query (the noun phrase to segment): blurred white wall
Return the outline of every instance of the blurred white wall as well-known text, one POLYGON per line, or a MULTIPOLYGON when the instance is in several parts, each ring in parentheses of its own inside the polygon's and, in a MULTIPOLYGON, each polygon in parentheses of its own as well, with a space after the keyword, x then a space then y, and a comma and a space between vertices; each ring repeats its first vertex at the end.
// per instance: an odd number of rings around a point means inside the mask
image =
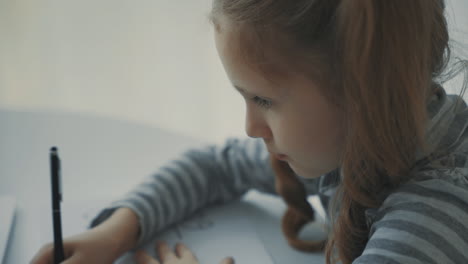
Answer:
POLYGON ((235 112, 243 109, 241 98, 230 87, 216 53, 210 25, 205 17, 211 7, 211 0, 194 1, 152 0, 131 1, 127 0, 5 0, 0 2, 0 106, 17 109, 47 109, 55 111, 66 111, 83 112, 138 121, 207 139, 221 138, 228 134, 243 134, 243 114, 235 112))
MULTIPOLYGON (((1 0, 0 8, 0 107, 16 109, 82 112, 141 122, 197 137, 219 142, 228 136, 245 136, 244 123, 245 112, 243 99, 231 87, 217 55, 212 37, 212 28, 205 17, 211 7, 211 0, 79 0, 1 0)), ((447 2, 451 32, 461 43, 468 43, 468 0, 451 0, 447 2)), ((458 94, 459 88, 456 81, 448 89, 458 94)))

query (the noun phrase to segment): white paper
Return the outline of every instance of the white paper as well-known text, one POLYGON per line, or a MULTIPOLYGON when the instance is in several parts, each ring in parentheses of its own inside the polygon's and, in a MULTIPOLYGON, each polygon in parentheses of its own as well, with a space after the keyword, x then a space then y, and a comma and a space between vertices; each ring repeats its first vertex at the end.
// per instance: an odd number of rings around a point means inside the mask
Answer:
MULTIPOLYGON (((252 208, 245 201, 236 201, 220 206, 212 206, 198 211, 188 219, 178 224, 172 226, 158 235, 155 240, 145 245, 144 249, 151 255, 157 258, 155 250, 155 244, 156 240, 161 240, 165 241, 174 249, 176 242, 181 241, 194 253, 201 264, 217 264, 224 258, 228 256, 232 256, 236 262, 244 264, 273 263, 273 260, 265 249, 251 221, 249 212, 252 208)), ((93 203, 93 206, 85 205, 72 205, 68 204, 62 207, 62 221, 64 228, 64 237, 79 233, 86 229, 91 220, 104 205, 103 203, 93 203)), ((135 263, 133 260, 133 254, 130 251, 119 259, 116 263, 121 264, 135 263)))
POLYGON ((16 198, 9 196, 1 196, 0 199, 0 263, 3 262, 5 251, 7 247, 8 243, 9 235, 13 226, 13 221, 15 212, 16 204, 16 198))

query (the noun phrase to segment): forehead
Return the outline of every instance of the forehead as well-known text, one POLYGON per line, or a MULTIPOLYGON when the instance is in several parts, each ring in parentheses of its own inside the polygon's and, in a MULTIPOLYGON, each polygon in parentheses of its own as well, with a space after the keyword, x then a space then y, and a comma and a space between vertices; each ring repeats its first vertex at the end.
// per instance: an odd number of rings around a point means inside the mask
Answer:
POLYGON ((232 82, 234 87, 239 91, 248 94, 259 90, 271 92, 284 96, 288 89, 287 88, 288 79, 291 78, 291 72, 287 71, 285 67, 278 67, 279 64, 274 63, 269 57, 265 47, 261 47, 251 36, 251 33, 247 32, 243 26, 229 23, 224 19, 222 20, 214 20, 215 28, 217 24, 219 28, 215 30, 215 36, 220 56, 228 75, 232 82))

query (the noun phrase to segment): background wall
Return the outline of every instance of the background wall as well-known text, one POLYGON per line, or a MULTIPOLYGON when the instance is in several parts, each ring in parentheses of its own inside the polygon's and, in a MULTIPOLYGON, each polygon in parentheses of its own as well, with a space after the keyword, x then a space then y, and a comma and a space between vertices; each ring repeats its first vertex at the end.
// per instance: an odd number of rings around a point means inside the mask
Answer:
MULTIPOLYGON (((141 0, 137 1, 123 0, 1 0, 0 8, 0 108, 27 110, 45 109, 51 111, 69 111, 130 120, 164 128, 202 138, 219 142, 228 136, 245 136, 244 123, 245 112, 243 99, 231 87, 216 53, 212 36, 212 29, 206 17, 211 5, 211 0, 141 0)), ((446 3, 452 36, 468 49, 468 0, 451 0, 446 3)), ((461 78, 446 87, 452 93, 458 93, 461 78)))

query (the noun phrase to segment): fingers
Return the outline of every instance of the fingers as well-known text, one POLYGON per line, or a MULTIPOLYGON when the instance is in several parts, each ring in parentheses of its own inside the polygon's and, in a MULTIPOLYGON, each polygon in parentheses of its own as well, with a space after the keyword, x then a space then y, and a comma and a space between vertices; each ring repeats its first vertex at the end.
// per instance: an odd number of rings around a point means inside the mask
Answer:
POLYGON ((185 258, 193 260, 197 262, 198 262, 197 258, 196 257, 189 248, 188 248, 182 243, 177 243, 175 247, 176 255, 180 258, 185 258))
POLYGON ((235 264, 235 262, 234 258, 230 257, 227 257, 223 259, 220 263, 221 264, 235 264))
POLYGON ((161 261, 164 263, 176 260, 177 258, 177 257, 173 251, 170 248, 166 242, 162 241, 158 241, 156 244, 156 251, 161 261))
MULTIPOLYGON (((30 264, 53 264, 54 258, 54 244, 52 243, 48 243, 41 247, 41 248, 34 256, 30 262, 30 264)), ((71 243, 64 245, 64 249, 65 259, 66 259, 70 258, 73 254, 74 249, 74 245, 71 243)))
POLYGON ((52 243, 47 243, 49 244, 44 245, 34 256, 32 260, 31 259, 30 264, 52 264, 53 260, 53 248, 54 248, 52 243))
POLYGON ((77 264, 84 263, 83 259, 75 255, 70 258, 64 260, 66 261, 61 262, 61 264, 77 264))
MULTIPOLYGON (((175 254, 171 249, 166 242, 162 241, 158 241, 156 244, 156 251, 159 257, 160 262, 152 258, 152 257, 142 250, 137 251, 134 257, 138 264, 151 264, 170 263, 179 263, 181 260, 183 263, 187 263, 185 261, 189 261, 188 263, 195 264, 199 263, 195 255, 191 252, 189 248, 182 243, 177 243, 175 247, 175 254)), ((223 264, 234 264, 234 262, 227 260, 227 262, 223 262, 223 264)))
POLYGON ((136 261, 137 264, 160 264, 160 262, 156 260, 149 255, 144 251, 143 250, 139 250, 135 253, 134 257, 136 261))

